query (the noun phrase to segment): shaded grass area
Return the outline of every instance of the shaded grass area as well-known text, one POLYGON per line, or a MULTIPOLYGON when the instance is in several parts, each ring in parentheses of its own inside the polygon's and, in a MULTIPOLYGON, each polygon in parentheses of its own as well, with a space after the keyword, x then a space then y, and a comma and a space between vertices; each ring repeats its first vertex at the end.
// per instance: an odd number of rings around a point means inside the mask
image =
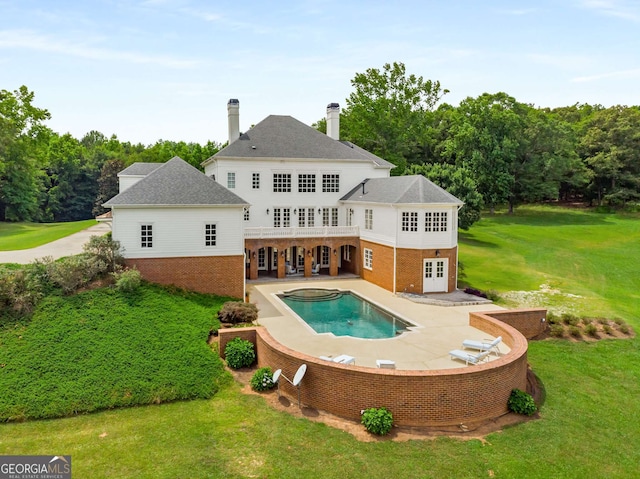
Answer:
POLYGON ((16 223, 0 222, 0 251, 8 251, 28 249, 48 243, 85 229, 98 223, 93 219, 83 221, 56 223, 16 223))
POLYGON ((189 293, 172 294, 158 286, 144 285, 137 292, 125 294, 109 288, 87 291, 70 297, 50 296, 43 300, 30 320, 6 325, 0 334, 0 421, 57 417, 110 408, 195 398, 209 398, 215 393, 224 374, 221 361, 206 343, 210 329, 219 327, 216 312, 226 299, 189 293))
MULTIPOLYGON (((580 296, 571 303, 576 313, 597 316, 620 315, 635 326, 639 326, 637 305, 640 300, 640 276, 637 271, 640 260, 640 218, 632 215, 600 214, 579 210, 571 210, 541 206, 519 207, 514 215, 500 214, 485 217, 469 231, 460 234, 460 260, 465 268, 466 282, 479 289, 503 292, 513 290, 536 290, 544 283, 563 292, 580 296)), ((539 305, 553 307, 555 302, 566 303, 565 298, 557 296, 547 298, 551 303, 539 305)))

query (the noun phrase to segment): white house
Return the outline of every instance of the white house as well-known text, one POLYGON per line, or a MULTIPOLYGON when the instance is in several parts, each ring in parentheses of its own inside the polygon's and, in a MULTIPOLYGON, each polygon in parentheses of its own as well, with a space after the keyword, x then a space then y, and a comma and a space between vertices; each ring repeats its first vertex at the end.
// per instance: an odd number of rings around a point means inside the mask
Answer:
POLYGON ((228 102, 229 145, 204 162, 205 175, 176 157, 165 164, 134 164, 119 174, 121 193, 103 205, 112 209, 113 237, 124 245, 126 261, 137 266, 147 279, 202 291, 243 296, 245 278, 256 279, 263 275, 278 277, 352 273, 392 291, 422 292, 449 291, 457 286, 457 212, 463 203, 422 176, 389 177, 392 164, 349 142, 339 140, 339 106, 334 103, 327 106, 327 136, 289 116, 272 115, 240 135, 238 100, 228 102))

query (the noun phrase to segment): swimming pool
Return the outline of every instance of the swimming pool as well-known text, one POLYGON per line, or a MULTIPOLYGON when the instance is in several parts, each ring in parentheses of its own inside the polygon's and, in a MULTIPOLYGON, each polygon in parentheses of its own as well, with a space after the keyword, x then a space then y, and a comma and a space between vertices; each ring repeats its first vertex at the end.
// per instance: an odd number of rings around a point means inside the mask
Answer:
POLYGON ((391 338, 406 331, 414 325, 373 304, 350 291, 346 291, 330 289, 305 288, 286 292, 276 295, 317 333, 331 333, 337 336, 349 336, 367 339, 376 339, 391 338))

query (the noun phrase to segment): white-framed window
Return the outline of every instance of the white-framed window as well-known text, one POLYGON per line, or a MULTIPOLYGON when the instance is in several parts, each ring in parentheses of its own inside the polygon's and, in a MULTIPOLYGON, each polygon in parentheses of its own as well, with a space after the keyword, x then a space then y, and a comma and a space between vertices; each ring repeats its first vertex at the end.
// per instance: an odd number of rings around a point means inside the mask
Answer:
POLYGON ((205 224, 204 232, 204 236, 205 246, 209 247, 212 246, 216 246, 217 235, 216 232, 217 228, 215 223, 211 224, 205 224))
POLYGON ((322 174, 322 190, 324 193, 329 192, 339 192, 339 174, 322 174))
POLYGON ((228 172, 227 175, 227 188, 232 189, 234 189, 236 185, 236 176, 235 172, 228 172))
POLYGON ((304 174, 298 174, 298 192, 303 193, 316 192, 316 174, 304 174))
POLYGON ((273 208, 273 227, 291 227, 291 208, 273 208))
POLYGON ((311 207, 307 209, 307 227, 314 227, 315 225, 315 208, 311 207))
POLYGON ((322 267, 329 267, 330 265, 330 248, 327 246, 323 246, 321 252, 321 261, 320 263, 322 267))
POLYGON ((140 228, 141 248, 153 248, 153 224, 140 224, 140 228))
POLYGON ((249 221, 250 219, 250 210, 247 206, 243 211, 244 221, 249 221))
POLYGON ((315 223, 315 208, 311 207, 307 208, 308 207, 300 207, 297 209, 298 213, 298 227, 313 227, 315 223))
POLYGON ((338 208, 331 208, 331 226, 338 226, 338 208))
POLYGON ((330 208, 326 207, 322 209, 322 226, 338 226, 338 208, 330 208))
POLYGON ((262 270, 266 269, 266 259, 265 248, 260 248, 258 251, 258 269, 262 270))
POLYGON ((441 212, 425 212, 425 232, 437 232, 439 231, 446 232, 448 228, 448 213, 445 211, 441 212))
POLYGON ((351 262, 351 247, 347 245, 343 247, 343 260, 351 262))
POLYGON ((364 228, 367 230, 371 230, 373 227, 373 210, 371 209, 365 209, 365 221, 364 228))
POLYGON ((401 227, 403 232, 417 232, 418 228, 418 212, 402 212, 402 223, 401 227))
POLYGON ((353 213, 353 209, 349 208, 347 208, 346 213, 346 225, 348 226, 352 226, 353 213))
POLYGON ((372 270, 372 265, 373 259, 372 250, 367 248, 363 248, 364 264, 364 268, 371 270, 372 270))
POLYGON ((291 173, 273 173, 273 192, 291 192, 291 173))
POLYGON ((252 173, 252 189, 259 189, 260 187, 260 173, 252 173))

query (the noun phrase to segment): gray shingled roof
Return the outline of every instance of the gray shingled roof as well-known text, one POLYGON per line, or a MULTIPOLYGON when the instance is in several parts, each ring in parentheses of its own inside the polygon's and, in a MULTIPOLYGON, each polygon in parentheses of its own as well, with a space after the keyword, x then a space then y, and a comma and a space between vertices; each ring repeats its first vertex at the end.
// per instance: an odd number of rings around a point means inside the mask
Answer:
POLYGON ((390 204, 451 204, 462 205, 463 202, 421 175, 412 175, 381 178, 366 179, 364 186, 364 194, 361 183, 340 199, 343 201, 368 202, 390 204))
POLYGON ((290 116, 270 115, 241 136, 235 141, 214 155, 212 158, 271 158, 344 160, 373 162, 377 167, 394 168, 393 164, 351 143, 338 141, 290 116))
POLYGON ((162 164, 147 176, 103 204, 104 207, 123 206, 138 206, 147 205, 151 206, 170 205, 247 205, 248 203, 237 195, 218 183, 178 157, 174 157, 166 163, 162 164))
POLYGON ((118 176, 129 176, 127 175, 136 176, 145 176, 149 174, 157 169, 163 165, 163 163, 149 163, 139 162, 131 165, 118 173, 118 176))

